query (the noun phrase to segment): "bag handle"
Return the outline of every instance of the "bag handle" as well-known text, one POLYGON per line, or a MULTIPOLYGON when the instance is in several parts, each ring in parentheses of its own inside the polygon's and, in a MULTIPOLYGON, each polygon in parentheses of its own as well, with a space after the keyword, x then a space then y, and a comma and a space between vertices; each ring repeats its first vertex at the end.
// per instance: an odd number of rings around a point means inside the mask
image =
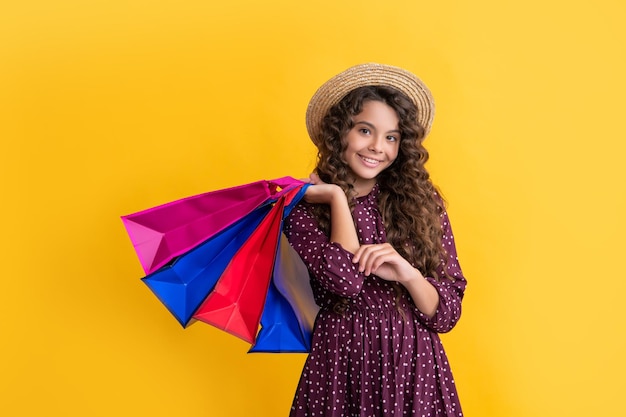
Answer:
POLYGON ((267 181, 268 187, 269 187, 270 197, 273 201, 278 199, 291 190, 306 183, 289 176, 283 177, 267 181))

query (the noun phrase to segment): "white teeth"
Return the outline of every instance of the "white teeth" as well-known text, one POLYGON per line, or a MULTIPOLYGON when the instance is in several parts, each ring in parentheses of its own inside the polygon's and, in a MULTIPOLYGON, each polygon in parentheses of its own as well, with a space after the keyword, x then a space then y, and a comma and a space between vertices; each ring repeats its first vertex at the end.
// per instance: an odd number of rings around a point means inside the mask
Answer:
POLYGON ((373 159, 365 157, 360 157, 365 161, 371 163, 379 163, 380 161, 373 159))

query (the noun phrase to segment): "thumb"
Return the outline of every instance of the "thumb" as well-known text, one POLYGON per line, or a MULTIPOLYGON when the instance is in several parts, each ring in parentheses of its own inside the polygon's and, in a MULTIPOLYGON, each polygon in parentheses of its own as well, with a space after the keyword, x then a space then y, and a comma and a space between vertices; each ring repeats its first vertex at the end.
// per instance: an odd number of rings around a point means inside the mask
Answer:
POLYGON ((319 177, 316 173, 311 173, 309 177, 310 182, 313 184, 318 184, 322 183, 321 179, 319 177))

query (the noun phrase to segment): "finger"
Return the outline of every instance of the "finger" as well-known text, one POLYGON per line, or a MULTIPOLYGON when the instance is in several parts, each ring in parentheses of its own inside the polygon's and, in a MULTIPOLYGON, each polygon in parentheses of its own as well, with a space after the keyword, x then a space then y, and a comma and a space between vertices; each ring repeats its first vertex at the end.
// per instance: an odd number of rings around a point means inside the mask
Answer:
POLYGON ((363 253, 366 249, 366 248, 370 246, 371 245, 361 245, 354 254, 352 260, 353 263, 358 263, 363 253))
POLYGON ((376 264, 376 260, 380 257, 384 250, 384 247, 380 245, 372 245, 364 249, 359 260, 359 270, 366 275, 370 275, 372 272, 372 267, 376 264))
POLYGON ((382 249, 376 252, 375 256, 373 256, 370 262, 369 270, 375 274, 382 265, 386 263, 390 263, 393 259, 394 253, 386 249, 382 249))
POLYGON ((400 256, 390 244, 386 243, 386 244, 375 245, 367 250, 360 260, 360 262, 363 266, 363 272, 368 274, 375 273, 383 264, 387 263, 391 265, 397 263, 398 259, 400 256))
POLYGON ((370 245, 362 245, 358 248, 353 257, 353 263, 361 263, 365 264, 367 260, 368 257, 371 256, 371 252, 375 250, 376 245, 370 245))
POLYGON ((376 273, 379 267, 388 262, 392 258, 393 254, 389 250, 385 248, 381 248, 381 249, 374 252, 368 261, 367 268, 368 273, 376 273))

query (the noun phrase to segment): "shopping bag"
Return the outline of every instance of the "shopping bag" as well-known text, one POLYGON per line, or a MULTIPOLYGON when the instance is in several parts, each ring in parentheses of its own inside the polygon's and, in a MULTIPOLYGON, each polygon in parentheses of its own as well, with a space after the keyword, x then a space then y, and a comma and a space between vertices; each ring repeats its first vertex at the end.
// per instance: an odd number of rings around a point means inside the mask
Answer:
POLYGON ((273 270, 285 203, 285 196, 279 198, 268 214, 236 253, 218 281, 215 287, 195 313, 192 318, 205 322, 230 333, 250 343, 254 343, 273 270))
POLYGON ((144 282, 184 327, 197 315, 200 320, 213 324, 252 343, 257 342, 249 352, 307 352, 310 348, 310 339, 313 323, 317 310, 308 281, 308 272, 297 254, 288 243, 282 232, 282 221, 303 197, 308 185, 290 178, 282 190, 277 189, 256 208, 213 233, 204 241, 184 253, 173 258, 165 265, 143 278, 144 282), (205 320, 200 317, 206 302, 205 320), (214 298, 208 302, 212 293, 214 298))
POLYGON ((251 212, 262 205, 275 201, 288 191, 304 183, 291 177, 284 177, 272 180, 264 180, 238 186, 205 193, 172 202, 121 217, 143 268, 146 274, 150 274, 169 262, 174 258, 190 250, 251 212))
POLYGON ((308 270, 296 252, 290 245, 285 235, 281 234, 273 273, 260 323, 261 327, 255 343, 249 351, 251 353, 263 352, 280 353, 302 353, 310 351, 313 327, 315 318, 319 309, 314 300, 312 291, 310 286, 308 270))
POLYGON ((187 253, 177 258, 171 263, 150 274, 141 280, 145 283, 178 321, 184 328, 188 325, 194 313, 212 290, 234 255, 259 225, 272 208, 269 204, 256 209, 187 253))

